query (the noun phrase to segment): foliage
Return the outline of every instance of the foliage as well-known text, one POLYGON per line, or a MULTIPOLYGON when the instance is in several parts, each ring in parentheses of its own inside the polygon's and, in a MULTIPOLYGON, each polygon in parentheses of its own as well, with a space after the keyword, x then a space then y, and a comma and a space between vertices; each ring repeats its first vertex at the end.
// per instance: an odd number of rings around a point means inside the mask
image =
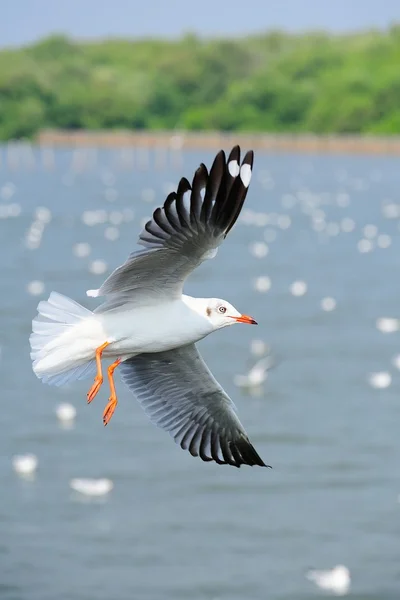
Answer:
POLYGON ((0 51, 0 140, 29 137, 43 127, 74 129, 124 128, 133 129, 184 129, 330 133, 400 133, 400 26, 394 26, 387 31, 373 31, 338 36, 321 33, 295 35, 278 32, 238 39, 202 39, 190 34, 177 41, 151 40, 130 41, 114 40, 92 43, 77 43, 61 36, 51 37, 33 45, 14 50, 0 51))

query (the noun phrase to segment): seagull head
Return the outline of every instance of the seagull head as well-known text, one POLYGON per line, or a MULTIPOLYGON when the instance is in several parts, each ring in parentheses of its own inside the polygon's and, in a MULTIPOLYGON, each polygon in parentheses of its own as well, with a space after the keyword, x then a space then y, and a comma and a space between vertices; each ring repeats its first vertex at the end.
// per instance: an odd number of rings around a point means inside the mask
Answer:
POLYGON ((257 323, 253 318, 238 311, 228 302, 217 298, 207 299, 204 310, 206 318, 211 322, 215 329, 217 329, 232 325, 236 323, 243 323, 256 325, 257 323))

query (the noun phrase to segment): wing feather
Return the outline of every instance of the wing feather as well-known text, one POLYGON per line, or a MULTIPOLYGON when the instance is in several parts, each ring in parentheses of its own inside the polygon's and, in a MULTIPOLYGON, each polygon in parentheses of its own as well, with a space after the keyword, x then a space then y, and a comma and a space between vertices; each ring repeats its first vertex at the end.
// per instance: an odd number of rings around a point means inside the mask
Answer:
POLYGON ((215 256, 216 250, 236 222, 247 194, 253 162, 253 151, 248 151, 240 164, 240 146, 234 146, 227 159, 223 150, 217 153, 209 173, 203 163, 196 171, 191 185, 185 177, 180 180, 177 190, 168 195, 163 206, 156 209, 151 220, 147 222, 139 238, 139 243, 146 249, 131 253, 126 262, 115 270, 105 281, 97 292, 97 296, 106 296, 106 300, 95 312, 104 312, 117 308, 127 303, 134 304, 159 302, 162 296, 170 298, 179 297, 182 293, 185 280, 190 273, 206 259, 215 256))
POLYGON ((243 464, 266 466, 252 445, 236 414, 235 406, 208 369, 197 350, 196 346, 192 344, 173 350, 152 354, 143 354, 130 358, 121 364, 122 379, 133 393, 153 423, 167 431, 182 448, 205 461, 213 460, 219 464, 227 464, 239 467, 243 464))
POLYGON ((190 215, 191 225, 198 228, 200 224, 200 217, 202 204, 207 184, 208 177, 208 173, 207 168, 202 163, 195 173, 193 180, 192 188, 192 192, 190 198, 190 215))

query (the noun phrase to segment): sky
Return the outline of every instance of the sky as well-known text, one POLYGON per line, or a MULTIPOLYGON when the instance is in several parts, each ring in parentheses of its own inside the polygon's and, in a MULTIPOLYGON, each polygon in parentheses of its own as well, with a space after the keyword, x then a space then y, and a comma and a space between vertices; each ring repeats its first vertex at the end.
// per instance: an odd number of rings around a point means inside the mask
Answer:
POLYGON ((332 31, 345 31, 369 28, 384 28, 394 22, 400 23, 400 0, 184 0, 68 0, 61 2, 54 0, 3 0, 0 23, 0 47, 23 45, 55 33, 63 33, 75 39, 96 39, 108 37, 136 38, 141 37, 178 37, 187 32, 192 32, 202 36, 237 36, 276 28, 291 31, 301 31, 313 29, 324 29, 332 31))

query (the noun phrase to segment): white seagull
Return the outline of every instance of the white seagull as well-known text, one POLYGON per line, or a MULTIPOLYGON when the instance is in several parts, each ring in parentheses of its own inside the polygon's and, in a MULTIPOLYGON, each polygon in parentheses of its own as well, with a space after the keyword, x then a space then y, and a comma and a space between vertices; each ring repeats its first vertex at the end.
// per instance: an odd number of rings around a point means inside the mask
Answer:
POLYGON ((349 569, 343 565, 336 565, 332 570, 310 570, 306 575, 309 580, 314 582, 320 589, 333 592, 334 595, 340 596, 347 595, 350 589, 351 583, 351 575, 349 569))
POLYGON ((257 324, 253 318, 240 313, 227 301, 215 298, 195 298, 183 294, 183 286, 188 275, 205 260, 215 257, 218 248, 238 218, 250 184, 254 152, 248 151, 241 163, 239 146, 234 146, 227 159, 222 149, 216 156, 209 173, 203 163, 195 172, 192 184, 185 178, 181 178, 177 191, 169 194, 162 208, 157 208, 139 237, 139 243, 146 249, 133 252, 124 264, 116 269, 97 290, 88 290, 87 295, 94 297, 105 297, 105 301, 93 312, 64 296, 52 291, 48 300, 40 302, 30 338, 34 373, 44 382, 57 385, 95 375, 94 382, 87 395, 88 402, 92 401, 103 383, 102 358, 113 360, 107 371, 111 394, 103 414, 104 425, 109 422, 117 404, 113 373, 118 366, 123 380, 136 397, 153 423, 166 430, 182 448, 204 460, 239 467, 243 464, 266 466, 252 445, 237 416, 234 404, 215 379, 200 356, 195 343, 216 330, 238 323, 257 324))

